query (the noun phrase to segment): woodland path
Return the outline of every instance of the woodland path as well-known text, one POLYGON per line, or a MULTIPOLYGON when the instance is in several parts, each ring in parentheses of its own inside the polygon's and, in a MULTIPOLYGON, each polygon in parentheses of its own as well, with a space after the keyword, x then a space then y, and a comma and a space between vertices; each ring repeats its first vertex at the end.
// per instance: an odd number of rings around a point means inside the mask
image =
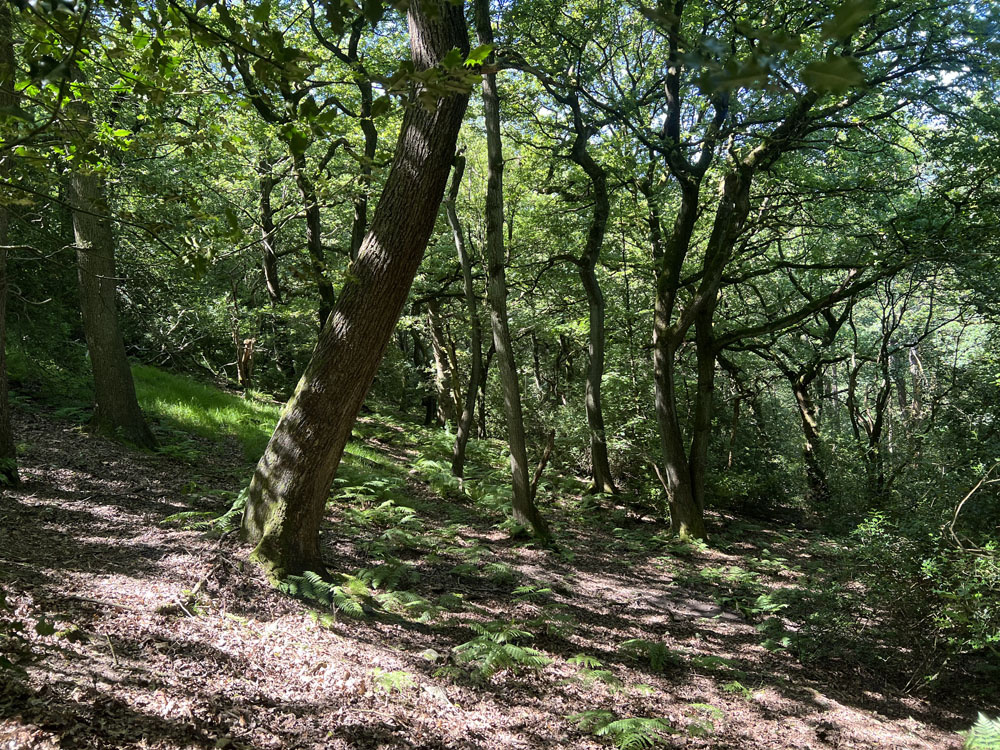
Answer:
MULTIPOLYGON (((29 665, 27 677, 0 688, 0 748, 482 748, 609 747, 564 718, 580 711, 606 707, 621 716, 663 717, 680 731, 666 739, 667 746, 695 748, 958 748, 956 729, 968 720, 910 697, 881 693, 878 681, 835 660, 805 669, 787 654, 764 650, 754 624, 716 604, 711 588, 688 585, 697 566, 738 564, 740 550, 699 552, 680 560, 633 556, 610 535, 599 535, 592 527, 571 529, 574 560, 514 544, 493 528, 468 526, 456 543, 484 545, 524 581, 543 581, 551 590, 549 608, 571 617, 574 627, 541 635, 531 644, 554 659, 545 669, 475 681, 451 662, 450 648, 472 637, 467 627, 445 621, 426 624, 383 613, 322 627, 308 614, 308 606, 267 587, 232 537, 219 539, 159 523, 172 513, 205 506, 210 488, 237 486, 249 470, 237 449, 212 445, 212 464, 195 466, 158 455, 137 453, 34 410, 17 412, 16 432, 27 446, 21 463, 25 486, 0 500, 0 583, 11 592, 21 617, 41 612, 64 634, 36 639, 42 654, 29 665), (631 637, 663 642, 690 658, 659 673, 623 654, 617 646, 631 637), (581 677, 581 669, 565 660, 577 653, 590 654, 615 676, 613 684, 581 677), (378 684, 378 671, 407 670, 415 684, 390 693, 378 684), (429 648, 439 654, 435 664, 420 655, 429 648), (186 595, 200 585, 196 604, 186 595)), ((417 587, 422 594, 456 590, 482 619, 525 618, 540 609, 537 602, 515 600, 508 585, 455 581, 429 567, 417 587)), ((330 568, 345 570, 365 564, 359 546, 333 529, 327 539, 330 568)), ((807 556, 804 545, 772 540, 785 556, 807 556)))

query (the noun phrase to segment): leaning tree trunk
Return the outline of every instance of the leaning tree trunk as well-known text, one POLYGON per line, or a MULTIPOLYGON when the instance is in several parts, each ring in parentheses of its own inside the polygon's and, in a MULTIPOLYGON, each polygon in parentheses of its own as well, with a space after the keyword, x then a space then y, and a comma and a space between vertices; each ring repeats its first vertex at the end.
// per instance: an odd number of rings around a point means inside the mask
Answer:
MULTIPOLYGON (((253 556, 273 578, 323 568, 319 542, 319 530, 330 489, 351 430, 387 346, 434 226, 468 99, 466 94, 451 94, 440 99, 432 112, 416 105, 406 110, 393 163, 369 230, 340 298, 321 332, 314 354, 281 418, 251 481, 242 527, 243 537, 255 545, 253 556)), ((440 0, 411 0, 408 11, 412 57, 419 71, 435 66, 451 49, 469 50, 462 5, 440 0)))
MULTIPOLYGON (((9 401, 5 351, 6 339, 7 280, 7 254, 9 215, 4 198, 0 195, 0 487, 17 485, 19 480, 9 401)), ((13 48, 13 23, 11 5, 3 2, 0 6, 0 112, 12 110, 16 104, 14 84, 15 63, 13 48)), ((0 178, 5 182, 10 171, 11 151, 0 154, 0 178)))
POLYGON ((455 159, 455 166, 450 190, 446 200, 447 217, 453 236, 463 276, 463 287, 470 328, 470 355, 471 363, 469 379, 462 410, 458 422, 451 464, 452 475, 463 478, 466 448, 473 424, 477 396, 483 372, 482 353, 482 332, 478 310, 478 297, 474 287, 471 263, 464 239, 456 207, 456 201, 465 167, 465 157, 460 155, 455 159))
POLYGON ((70 179, 70 190, 76 248, 81 306, 85 336, 93 372, 96 405, 91 424, 99 433, 118 434, 134 444, 148 448, 156 446, 156 442, 140 410, 119 324, 117 305, 117 280, 113 238, 104 191, 103 175, 85 165, 77 165, 70 179))
MULTIPOLYGON (((488 274, 487 296, 491 311, 491 319, 506 413, 513 489, 513 514, 516 522, 531 529, 538 537, 549 537, 548 527, 536 508, 530 489, 529 472, 519 382, 509 329, 505 272, 506 257, 503 238, 503 165, 499 105, 495 73, 486 73, 483 78, 483 97, 488 159, 486 206, 486 242, 488 274)), ((494 44, 488 0, 475 0, 474 9, 480 45, 494 44)))

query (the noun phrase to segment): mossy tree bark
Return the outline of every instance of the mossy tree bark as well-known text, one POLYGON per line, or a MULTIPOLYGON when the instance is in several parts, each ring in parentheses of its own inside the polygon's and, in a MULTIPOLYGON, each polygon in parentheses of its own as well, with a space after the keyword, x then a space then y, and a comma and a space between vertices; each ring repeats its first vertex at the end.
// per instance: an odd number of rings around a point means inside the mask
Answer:
MULTIPOLYGON (((316 349, 257 467, 250 486, 242 526, 243 538, 256 546, 252 556, 274 579, 308 570, 323 571, 319 531, 330 489, 352 428, 393 331, 430 236, 449 173, 468 98, 466 94, 451 94, 440 99, 432 112, 417 105, 406 110, 391 170, 351 275, 319 337, 316 349)), ((468 39, 462 7, 443 0, 414 0, 408 7, 411 54, 418 71, 434 66, 454 47, 468 53, 468 39)))

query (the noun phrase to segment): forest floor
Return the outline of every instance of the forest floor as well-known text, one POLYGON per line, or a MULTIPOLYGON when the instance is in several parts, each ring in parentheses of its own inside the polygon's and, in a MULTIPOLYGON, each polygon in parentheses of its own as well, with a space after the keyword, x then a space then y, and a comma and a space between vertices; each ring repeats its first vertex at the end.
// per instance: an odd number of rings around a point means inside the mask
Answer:
POLYGON ((238 446, 197 439, 193 456, 170 457, 130 450, 35 408, 19 408, 15 415, 24 484, 0 501, 0 583, 24 622, 44 618, 57 632, 32 636, 25 672, 0 686, 0 748, 521 748, 625 746, 648 739, 671 748, 959 748, 957 730, 970 724, 980 706, 957 694, 932 701, 901 692, 832 636, 796 641, 813 623, 792 620, 786 603, 822 587, 836 564, 824 539, 804 530, 790 536, 738 519, 716 516, 713 547, 670 544, 650 518, 616 509, 606 498, 592 501, 550 482, 542 506, 558 533, 559 551, 538 549, 498 528, 504 493, 473 477, 459 493, 438 464, 421 459, 406 426, 368 418, 345 468, 324 540, 329 570, 347 573, 336 588, 302 579, 295 598, 268 586, 233 534, 214 534, 165 518, 182 511, 223 510, 251 470, 238 446))

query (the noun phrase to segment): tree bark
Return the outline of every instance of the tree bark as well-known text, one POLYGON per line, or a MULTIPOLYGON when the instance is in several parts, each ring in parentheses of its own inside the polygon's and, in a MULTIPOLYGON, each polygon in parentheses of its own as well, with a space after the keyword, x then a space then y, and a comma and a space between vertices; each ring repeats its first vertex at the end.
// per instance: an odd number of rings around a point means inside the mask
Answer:
POLYGON ((449 350, 443 323, 440 316, 440 304, 437 299, 427 301, 428 326, 430 334, 435 368, 434 376, 437 406, 437 419, 442 426, 456 423, 457 403, 455 396, 455 373, 449 350))
POLYGON ((262 158, 259 165, 259 207, 262 241, 262 270, 269 301, 273 307, 282 304, 282 297, 280 279, 278 272, 276 244, 276 229, 274 224, 271 197, 276 181, 272 173, 272 165, 266 158, 262 158))
MULTIPOLYGON (((469 95, 453 94, 440 99, 432 112, 415 105, 405 112, 393 163, 352 274, 319 337, 316 349, 259 463, 250 486, 242 526, 243 538, 255 545, 253 557, 274 579, 308 570, 323 571, 319 531, 329 493, 347 440, 389 340, 432 232, 454 154, 457 137, 469 95)), ((462 6, 441 0, 412 0, 407 8, 412 58, 418 71, 434 66, 454 47, 466 53, 469 48, 462 6)))
POLYGON ((463 277, 463 288, 470 329, 470 358, 471 362, 469 380, 461 413, 459 417, 452 457, 451 469, 454 476, 463 477, 467 443, 472 429, 475 414, 476 400, 483 372, 482 353, 482 332, 478 308, 479 299, 474 287, 471 261, 464 239, 461 224, 457 213, 456 202, 465 168, 465 156, 457 155, 455 162, 451 185, 445 204, 448 221, 451 229, 463 277))
POLYGON ((829 500, 830 492, 827 478, 820 456, 821 441, 819 411, 812 395, 810 387, 816 375, 807 373, 789 373, 789 379, 796 401, 804 436, 803 455, 805 465, 807 485, 806 500, 815 504, 822 504, 829 500))
MULTIPOLYGON (((548 527, 535 506, 530 490, 529 472, 519 382, 509 329, 505 272, 506 253, 504 248, 503 167, 499 104, 495 73, 485 73, 482 84, 488 159, 486 206, 486 250, 488 270, 487 296, 491 312, 491 321, 504 399, 512 477, 514 520, 543 539, 549 536, 548 527)), ((479 45, 494 44, 488 0, 474 0, 474 9, 479 45)))
POLYGON ((270 328, 271 326, 274 361, 279 372, 290 379, 294 372, 294 367, 283 322, 279 317, 277 309, 283 302, 278 263, 277 246, 277 232, 274 221, 271 197, 276 181, 272 173, 272 164, 268 159, 262 158, 259 165, 259 189, 260 193, 259 206, 262 240, 262 254, 261 258, 262 272, 271 308, 270 328))
POLYGON ((319 327, 323 328, 336 302, 336 295, 327 274, 325 251, 322 240, 321 213, 315 188, 307 173, 307 167, 305 155, 301 153, 293 154, 293 175, 302 199, 306 223, 306 242, 311 268, 320 299, 318 311, 319 327))
MULTIPOLYGON (((9 214, 4 197, 0 195, 0 487, 19 485, 19 478, 9 401, 6 361, 7 260, 9 214)), ((13 49, 13 27, 12 8, 9 3, 1 3, 0 8, 0 112, 16 107, 15 82, 15 61, 13 49)), ((6 181, 10 172, 11 151, 6 151, 0 155, 0 179, 6 181)))
POLYGON ((120 433, 124 438, 137 445, 148 448, 154 447, 156 442, 140 410, 119 324, 117 306, 117 279, 114 252, 114 243, 104 191, 103 176, 86 165, 77 165, 71 177, 70 190, 78 267, 78 275, 84 330, 93 372, 96 405, 91 424, 96 431, 108 434, 120 433))
POLYGON ((571 158, 589 177, 593 191, 594 205, 586 245, 578 263, 579 272, 588 302, 588 351, 589 357, 585 390, 585 404, 590 438, 593 491, 614 494, 616 490, 610 468, 601 395, 601 388, 605 364, 605 301, 595 270, 604 242, 610 207, 605 170, 593 159, 587 148, 589 131, 583 122, 578 99, 574 96, 571 100, 577 136, 572 147, 571 158))

